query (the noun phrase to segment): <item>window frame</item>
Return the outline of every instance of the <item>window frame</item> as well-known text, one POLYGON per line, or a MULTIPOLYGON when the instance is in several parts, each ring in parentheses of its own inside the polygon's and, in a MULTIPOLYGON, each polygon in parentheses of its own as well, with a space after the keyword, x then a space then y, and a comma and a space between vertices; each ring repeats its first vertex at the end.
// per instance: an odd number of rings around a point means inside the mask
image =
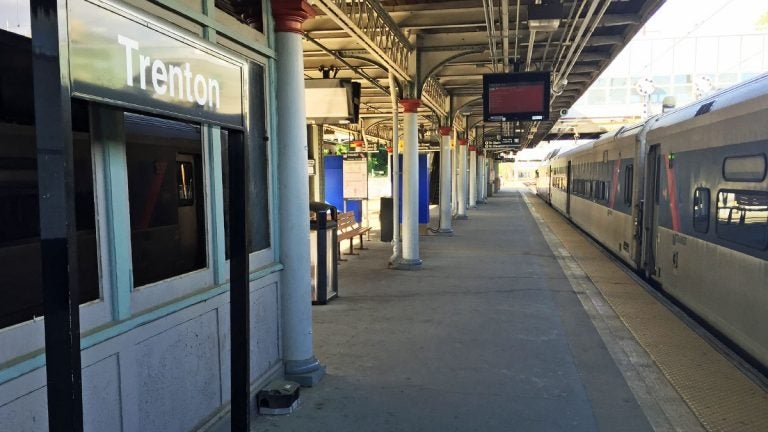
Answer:
MULTIPOLYGON (((113 321, 113 291, 111 281, 109 277, 110 267, 106 257, 109 247, 108 236, 103 218, 107 212, 104 156, 104 149, 101 141, 94 138, 94 126, 91 120, 89 133, 93 182, 95 226, 99 288, 99 297, 88 302, 79 305, 80 323, 80 333, 86 333, 113 321)), ((0 344, 3 348, 0 352, 0 364, 5 364, 34 352, 44 350, 45 345, 44 334, 44 317, 37 317, 0 329, 0 344)), ((82 132, 73 132, 73 140, 75 135, 82 132)))
MULTIPOLYGON (((136 315, 165 303, 172 302, 194 293, 208 290, 215 286, 214 269, 217 265, 213 247, 214 241, 214 228, 212 216, 212 186, 209 161, 211 157, 211 146, 208 145, 207 136, 204 132, 208 125, 204 123, 193 123, 200 126, 201 166, 197 168, 202 170, 201 176, 203 184, 196 187, 203 187, 203 208, 206 246, 205 244, 206 267, 198 269, 144 285, 136 286, 133 281, 133 263, 117 263, 119 267, 128 266, 130 275, 130 285, 116 288, 123 291, 128 290, 130 298, 129 316, 136 315)), ((122 211, 130 211, 130 205, 128 201, 128 185, 126 180, 125 189, 125 203, 113 203, 115 212, 122 211)), ((122 238, 128 239, 128 246, 132 252, 131 226, 122 226, 122 238)), ((128 179, 127 157, 123 156, 123 163, 120 168, 128 179)), ((124 137, 121 148, 124 154, 127 150, 127 141, 124 137)), ((141 115, 156 116, 152 113, 142 112, 141 115)), ((130 214, 126 214, 125 218, 130 222, 130 214)))
POLYGON ((721 166, 723 179, 730 182, 737 182, 760 183, 764 181, 768 172, 768 159, 765 153, 758 153, 756 154, 747 155, 729 156, 724 158, 721 166), (763 161, 763 170, 761 178, 739 179, 729 178, 726 169, 726 165, 729 160, 733 160, 754 158, 756 157, 761 157, 763 161))
POLYGON ((724 236, 721 232, 720 227, 726 224, 721 224, 719 214, 721 207, 719 206, 720 202, 720 194, 725 193, 731 193, 735 194, 742 193, 764 195, 768 201, 768 191, 758 190, 722 188, 718 190, 717 199, 715 205, 715 231, 718 238, 747 248, 751 250, 762 251, 768 250, 768 218, 765 223, 766 234, 764 237, 762 246, 758 247, 731 237, 724 236))

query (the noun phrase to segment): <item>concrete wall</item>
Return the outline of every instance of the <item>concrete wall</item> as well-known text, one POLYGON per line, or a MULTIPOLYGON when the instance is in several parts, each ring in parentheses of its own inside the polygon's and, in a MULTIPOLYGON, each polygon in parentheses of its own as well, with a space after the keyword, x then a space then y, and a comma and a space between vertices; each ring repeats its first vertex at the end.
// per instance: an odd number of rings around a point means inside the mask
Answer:
MULTIPOLYGON (((124 431, 161 432, 193 430, 219 411, 229 401, 229 324, 228 293, 224 293, 157 319, 83 351, 82 355, 84 422, 85 431, 124 431)), ((278 272, 251 283, 251 372, 255 386, 277 374, 282 374, 280 355, 278 319, 278 272)), ((44 366, 0 385, 0 431, 48 431, 47 408, 44 366)))

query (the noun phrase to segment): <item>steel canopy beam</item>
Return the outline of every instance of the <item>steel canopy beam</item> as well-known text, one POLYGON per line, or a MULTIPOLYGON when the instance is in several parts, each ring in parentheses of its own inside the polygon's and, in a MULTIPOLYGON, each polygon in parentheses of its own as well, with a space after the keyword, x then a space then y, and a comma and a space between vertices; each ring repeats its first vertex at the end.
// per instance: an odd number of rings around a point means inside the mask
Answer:
POLYGON ((314 0, 313 3, 342 28, 358 40, 368 53, 375 57, 379 62, 384 64, 401 79, 409 81, 408 68, 409 53, 414 49, 392 19, 379 3, 371 0, 314 0))

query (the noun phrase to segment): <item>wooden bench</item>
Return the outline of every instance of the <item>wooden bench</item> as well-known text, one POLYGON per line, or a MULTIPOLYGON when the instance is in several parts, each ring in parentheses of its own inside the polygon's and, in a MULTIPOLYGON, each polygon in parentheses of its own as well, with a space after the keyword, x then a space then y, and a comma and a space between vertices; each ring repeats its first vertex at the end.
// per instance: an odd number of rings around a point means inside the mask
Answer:
POLYGON ((363 235, 369 232, 372 228, 360 226, 356 220, 354 212, 347 212, 339 213, 337 221, 337 240, 339 244, 339 260, 341 260, 341 242, 345 240, 349 240, 349 255, 355 255, 353 245, 353 241, 356 236, 359 236, 360 240, 360 245, 359 249, 366 249, 363 245, 363 235))

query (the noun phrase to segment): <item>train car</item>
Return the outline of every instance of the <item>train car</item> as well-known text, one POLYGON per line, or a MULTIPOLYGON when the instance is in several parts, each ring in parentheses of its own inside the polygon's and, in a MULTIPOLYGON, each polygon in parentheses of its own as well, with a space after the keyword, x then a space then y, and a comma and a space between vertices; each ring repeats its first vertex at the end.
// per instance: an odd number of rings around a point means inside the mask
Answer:
POLYGON ((549 200, 554 207, 631 267, 659 286, 763 366, 768 365, 768 334, 764 330, 768 322, 768 181, 768 75, 764 75, 691 104, 658 116, 558 155, 550 163, 549 200))
POLYGON ((536 193, 545 201, 549 203, 551 202, 552 183, 550 179, 552 175, 551 165, 554 158, 558 155, 561 150, 562 149, 558 147, 549 152, 543 159, 539 166, 535 171, 535 185, 536 193))
POLYGON ((535 171, 536 182, 535 184, 536 192, 545 202, 550 203, 551 201, 551 159, 546 159, 540 164, 539 168, 535 171))
POLYGON ((768 74, 658 118, 648 132, 642 257, 645 273, 665 290, 765 365, 768 365, 768 278, 768 182, 766 178, 768 140, 768 74))
POLYGON ((640 265, 639 219, 641 212, 641 200, 642 170, 635 170, 636 161, 643 160, 642 151, 648 124, 638 124, 604 136, 597 140, 564 152, 553 160, 551 165, 552 177, 552 205, 634 269, 638 269, 640 265))

